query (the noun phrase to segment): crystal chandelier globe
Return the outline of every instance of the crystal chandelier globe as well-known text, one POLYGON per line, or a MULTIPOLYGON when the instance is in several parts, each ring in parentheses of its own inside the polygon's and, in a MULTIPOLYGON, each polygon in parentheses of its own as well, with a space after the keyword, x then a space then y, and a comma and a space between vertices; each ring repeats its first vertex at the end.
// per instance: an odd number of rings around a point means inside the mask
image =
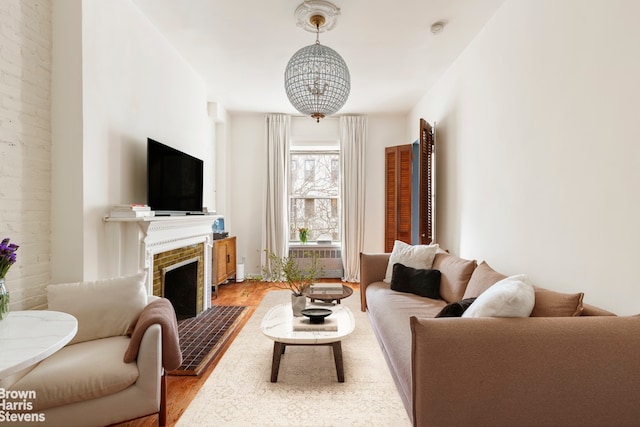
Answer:
POLYGON ((301 113, 315 118, 318 123, 321 118, 332 115, 342 108, 346 102, 350 91, 350 74, 345 61, 336 51, 319 43, 319 31, 325 20, 322 15, 312 15, 309 21, 317 30, 316 43, 302 48, 296 52, 288 62, 285 72, 284 85, 289 100, 294 107, 301 113))

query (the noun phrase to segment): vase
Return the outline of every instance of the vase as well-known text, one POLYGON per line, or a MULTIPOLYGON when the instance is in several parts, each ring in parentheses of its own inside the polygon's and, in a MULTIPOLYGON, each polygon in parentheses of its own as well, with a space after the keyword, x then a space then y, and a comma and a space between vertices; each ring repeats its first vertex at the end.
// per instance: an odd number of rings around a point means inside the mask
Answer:
POLYGON ((304 244, 308 243, 307 242, 308 237, 307 232, 300 232, 299 234, 299 238, 302 243, 304 244))
POLYGON ((296 295, 292 293, 291 296, 291 303, 293 314, 294 317, 298 317, 302 316, 302 312, 306 307, 306 297, 303 295, 296 295))
POLYGON ((0 277, 0 320, 6 317, 9 311, 9 293, 5 286, 5 279, 0 277))

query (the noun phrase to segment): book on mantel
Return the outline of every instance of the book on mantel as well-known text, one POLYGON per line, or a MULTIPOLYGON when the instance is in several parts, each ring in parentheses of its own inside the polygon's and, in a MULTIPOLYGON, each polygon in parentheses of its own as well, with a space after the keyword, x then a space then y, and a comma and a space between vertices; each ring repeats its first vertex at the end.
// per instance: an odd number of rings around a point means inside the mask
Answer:
POLYGON ((293 326, 293 331, 337 331, 338 329, 337 319, 333 318, 325 318, 324 323, 311 323, 309 318, 303 317, 294 317, 293 326))
POLYGON ((130 218, 149 217, 153 217, 155 213, 148 205, 142 204, 131 204, 129 205, 116 205, 111 211, 109 216, 113 218, 130 218))

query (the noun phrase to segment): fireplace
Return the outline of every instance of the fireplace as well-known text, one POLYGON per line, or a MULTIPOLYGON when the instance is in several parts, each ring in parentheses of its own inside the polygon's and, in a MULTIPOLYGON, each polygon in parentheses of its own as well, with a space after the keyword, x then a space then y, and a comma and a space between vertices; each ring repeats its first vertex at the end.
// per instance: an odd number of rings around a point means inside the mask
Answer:
POLYGON ((165 297, 171 301, 179 318, 192 317, 201 313, 207 307, 203 307, 204 279, 203 269, 204 261, 204 244, 197 244, 182 247, 154 254, 153 259, 153 295, 165 297), (174 280, 181 283, 175 285, 170 282, 174 280), (167 286, 167 273, 169 277, 169 286, 167 286), (189 298, 188 302, 180 301, 189 298), (189 286, 185 285, 189 281, 189 286))
POLYGON ((163 296, 163 288, 162 269, 183 262, 192 258, 198 258, 197 269, 196 315, 211 307, 212 261, 212 224, 218 216, 214 215, 193 216, 132 218, 106 218, 107 232, 107 249, 110 256, 104 257, 108 262, 108 277, 115 277, 147 271, 147 295, 163 296))
POLYGON ((197 308, 198 280, 198 270, 199 258, 195 257, 190 259, 171 265, 162 269, 161 282, 162 280, 162 296, 167 299, 172 303, 178 319, 194 317, 198 314, 197 308))

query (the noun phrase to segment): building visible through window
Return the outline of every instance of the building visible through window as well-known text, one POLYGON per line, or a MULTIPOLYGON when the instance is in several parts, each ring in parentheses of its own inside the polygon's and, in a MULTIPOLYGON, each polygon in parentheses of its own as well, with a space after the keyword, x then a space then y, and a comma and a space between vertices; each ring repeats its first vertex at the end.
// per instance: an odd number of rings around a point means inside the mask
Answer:
POLYGON ((315 241, 319 239, 337 242, 341 241, 340 230, 340 188, 339 151, 335 149, 316 149, 295 147, 291 149, 290 158, 289 207, 290 241, 299 241, 298 230, 303 227, 309 229, 308 241, 315 241))

